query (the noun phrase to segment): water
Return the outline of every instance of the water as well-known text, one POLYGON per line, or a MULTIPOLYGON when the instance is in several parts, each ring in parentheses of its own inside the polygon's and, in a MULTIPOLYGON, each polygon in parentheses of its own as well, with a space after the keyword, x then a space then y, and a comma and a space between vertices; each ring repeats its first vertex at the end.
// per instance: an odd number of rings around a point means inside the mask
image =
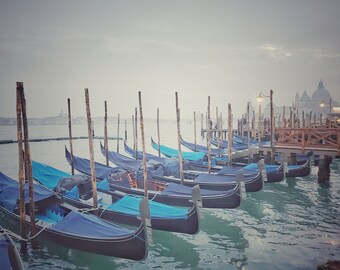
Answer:
MULTIPOLYGON (((314 269, 319 265, 329 260, 340 260, 340 161, 335 159, 331 165, 330 185, 320 185, 317 181, 317 168, 314 166, 309 177, 287 179, 280 183, 266 184, 262 191, 255 193, 247 193, 247 197, 237 209, 223 210, 201 210, 200 232, 195 236, 157 231, 153 231, 153 244, 150 248, 148 258, 142 262, 138 262, 91 254, 58 246, 49 242, 42 242, 38 250, 29 250, 28 255, 23 258, 25 266, 30 269, 149 269, 161 267, 165 269, 314 269)), ((30 144, 33 159, 56 167, 65 171, 71 171, 64 157, 64 145, 68 145, 68 141, 51 141, 30 144)), ((13 178, 17 178, 17 144, 0 145, 0 170, 13 178)), ((68 126, 29 126, 30 138, 68 136, 68 126)), ((161 143, 174 147, 178 146, 175 122, 161 123, 161 143)), ((157 131, 155 123, 145 123, 146 148, 148 152, 155 153, 150 144, 150 137, 157 139, 157 131)), ((75 140, 74 151, 77 156, 89 157, 88 140, 75 140)), ((0 127, 0 139, 16 139, 16 127, 0 127)), ((183 138, 193 142, 193 124, 188 122, 181 125, 183 138)), ((83 125, 73 126, 73 136, 87 136, 87 127, 83 125)), ((96 161, 104 163, 105 159, 100 153, 99 140, 94 143, 96 161)), ((103 135, 103 126, 98 124, 94 127, 96 135, 103 135)), ((0 215, 0 224, 7 226, 13 226, 0 215)), ((109 136, 116 136, 115 127, 109 126, 109 136)), ((116 141, 109 141, 109 148, 116 150, 116 141)), ((133 147, 133 142, 129 136, 128 144, 133 147)), ((119 150, 124 153, 122 142, 119 150)), ((128 135, 132 133, 128 124, 128 135)), ((199 139, 199 143, 205 143, 199 139)))

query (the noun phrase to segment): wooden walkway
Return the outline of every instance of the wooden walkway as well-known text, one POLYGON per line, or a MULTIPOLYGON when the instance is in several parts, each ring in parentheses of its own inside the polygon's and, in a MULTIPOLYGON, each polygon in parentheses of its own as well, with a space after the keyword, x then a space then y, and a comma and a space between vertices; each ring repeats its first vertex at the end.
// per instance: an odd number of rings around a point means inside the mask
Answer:
POLYGON ((275 151, 280 152, 289 152, 304 153, 311 150, 316 154, 335 156, 340 156, 340 127, 322 125, 319 125, 306 128, 275 128, 275 136, 276 140, 274 145, 275 151))

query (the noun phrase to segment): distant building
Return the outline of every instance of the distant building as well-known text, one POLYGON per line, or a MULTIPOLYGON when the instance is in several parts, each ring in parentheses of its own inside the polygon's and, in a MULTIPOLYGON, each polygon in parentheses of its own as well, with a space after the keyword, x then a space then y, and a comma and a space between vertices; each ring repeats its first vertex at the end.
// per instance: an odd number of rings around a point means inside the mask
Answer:
POLYGON ((333 100, 328 90, 324 88, 324 84, 322 80, 320 80, 317 89, 312 93, 311 98, 307 93, 307 91, 304 91, 301 97, 299 97, 299 93, 296 93, 295 101, 293 106, 302 113, 303 110, 306 114, 307 113, 313 112, 313 114, 320 115, 322 112, 323 115, 328 114, 333 111, 333 107, 336 107, 339 103, 335 100, 333 100), (321 108, 320 104, 324 104, 323 108, 322 106, 321 108))
MULTIPOLYGON (((312 112, 312 115, 316 115, 319 119, 320 113, 324 116, 328 115, 330 112, 334 113, 334 110, 339 107, 339 103, 331 97, 329 91, 325 88, 322 80, 320 80, 317 88, 310 96, 305 89, 301 95, 297 92, 294 101, 291 106, 286 106, 285 117, 289 119, 290 109, 292 109, 294 113, 301 117, 302 113, 309 114, 312 112), (319 106, 323 103, 323 107, 319 106)), ((279 119, 283 112, 283 107, 274 107, 275 115, 276 119, 279 119)), ((269 118, 269 103, 264 110, 264 116, 269 118)))

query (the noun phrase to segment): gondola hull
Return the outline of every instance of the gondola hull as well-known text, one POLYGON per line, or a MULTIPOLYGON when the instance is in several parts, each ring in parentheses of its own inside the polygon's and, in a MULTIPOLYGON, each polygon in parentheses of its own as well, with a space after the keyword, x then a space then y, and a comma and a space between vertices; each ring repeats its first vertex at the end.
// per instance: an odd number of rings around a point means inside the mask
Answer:
MULTIPOLYGON (((94 215, 80 212, 77 208, 60 200, 57 194, 46 188, 38 184, 34 184, 35 216, 37 233, 36 236, 70 248, 92 253, 134 260, 142 260, 146 258, 148 253, 147 238, 145 220, 148 215, 147 203, 140 204, 141 218, 140 224, 136 230, 127 229, 108 222, 101 219, 94 215)), ((6 215, 6 219, 10 219, 18 224, 20 223, 20 218, 18 206, 19 186, 18 182, 0 173, 0 211, 6 215)), ((25 209, 26 213, 30 213, 30 208, 28 192, 28 186, 26 183, 24 187, 25 201, 25 209)), ((25 223, 28 230, 30 227, 30 217, 26 214, 25 219, 25 223)))
MULTIPOLYGON (((86 252, 134 260, 144 260, 147 255, 147 250, 145 234, 145 226, 140 226, 134 235, 125 238, 117 239, 97 239, 82 237, 75 235, 64 234, 44 227, 38 221, 36 224, 37 230, 42 232, 38 236, 40 240, 45 239, 68 248, 80 250, 86 252)), ((19 224, 20 220, 19 216, 0 206, 0 211, 5 214, 6 218, 11 219, 12 222, 19 224)), ((29 218, 27 218, 25 223, 28 231, 30 228, 29 218)))
MULTIPOLYGON (((158 191, 151 190, 148 186, 148 198, 157 202, 177 206, 181 206, 190 207, 192 204, 191 187, 187 187, 173 183, 164 183, 163 181, 162 185, 166 185, 166 190, 158 191)), ((241 201, 240 196, 240 187, 238 184, 234 189, 225 191, 201 190, 201 194, 202 206, 206 208, 235 208, 239 206, 241 201)), ((143 196, 144 194, 144 187, 134 187, 128 186, 123 183, 127 176, 120 176, 118 180, 110 182, 110 190, 123 192, 129 194, 143 196)), ((83 173, 89 175, 91 173, 89 160, 79 157, 73 156, 73 160, 74 168, 83 173)), ((98 177, 98 179, 104 179, 104 172, 106 169, 106 175, 112 177, 111 171, 116 168, 112 168, 95 162, 95 170, 100 171, 103 178, 98 177)), ((70 154, 66 148, 65 153, 67 161, 71 164, 71 159, 70 154)), ((154 185, 153 180, 149 184, 151 188, 154 185)), ((143 185, 143 181, 139 180, 139 183, 143 185)))

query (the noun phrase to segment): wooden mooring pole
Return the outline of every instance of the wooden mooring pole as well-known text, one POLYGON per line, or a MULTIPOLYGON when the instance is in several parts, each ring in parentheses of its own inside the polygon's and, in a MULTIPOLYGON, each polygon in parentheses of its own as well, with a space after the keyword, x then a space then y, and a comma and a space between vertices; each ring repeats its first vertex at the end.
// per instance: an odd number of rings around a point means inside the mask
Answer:
POLYGON ((196 152, 197 143, 196 134, 196 113, 194 110, 193 114, 194 112, 194 148, 196 152))
MULTIPOLYGON (((16 82, 16 101, 17 123, 17 132, 18 146, 19 168, 18 176, 19 176, 19 195, 20 217, 20 235, 22 239, 26 239, 27 235, 26 234, 25 217, 26 215, 25 210, 24 183, 25 185, 24 172, 24 167, 23 152, 22 125, 22 110, 21 93, 23 90, 23 82, 16 82)), ((27 242, 21 239, 21 253, 27 253, 27 242)))
POLYGON ((208 174, 212 173, 211 172, 211 137, 210 120, 211 122, 210 115, 210 96, 208 96, 208 100, 207 115, 207 139, 208 157, 208 174))
POLYGON ((161 156, 160 149, 160 130, 159 115, 159 108, 157 108, 157 128, 158 144, 158 154, 159 158, 161 156))
POLYGON ((138 94, 139 98, 140 119, 141 135, 142 144, 143 158, 143 167, 144 185, 144 197, 148 198, 148 182, 147 175, 146 156, 145 146, 144 127, 143 115, 142 106, 141 93, 139 90, 138 94))
MULTIPOLYGON (((22 117, 24 136, 25 161, 26 167, 28 171, 27 171, 29 191, 29 196, 30 216, 30 220, 31 236, 35 236, 37 232, 36 227, 35 210, 34 193, 34 189, 32 171, 32 166, 30 150, 29 142, 28 125, 27 120, 26 105, 26 101, 24 92, 23 83, 21 88, 20 86, 19 89, 21 97, 22 113, 22 117)), ((32 246, 34 249, 37 248, 37 244, 36 239, 32 239, 32 246)))
POLYGON ((332 157, 330 156, 324 155, 326 156, 320 156, 319 162, 318 165, 318 182, 321 183, 325 183, 329 181, 330 179, 330 165, 332 161, 332 157))
POLYGON ((119 153, 119 144, 120 138, 119 137, 120 133, 119 135, 120 121, 120 114, 118 114, 118 118, 117 129, 117 153, 119 153))
POLYGON ((138 117, 137 107, 135 107, 135 135, 134 133, 135 139, 135 146, 136 154, 135 159, 138 160, 138 133, 137 129, 138 117))
POLYGON ((248 148, 248 163, 250 163, 252 158, 253 158, 252 156, 250 141, 250 102, 247 102, 247 132, 248 148))
POLYGON ((73 152, 72 133, 72 129, 71 124, 72 126, 71 119, 71 105, 70 98, 68 98, 68 120, 69 136, 70 151, 71 155, 71 171, 72 175, 74 175, 74 171, 73 152))
POLYGON ((181 183, 182 185, 184 184, 183 167, 183 161, 181 147, 181 141, 180 124, 180 111, 178 101, 178 92, 175 92, 176 105, 177 127, 178 145, 178 154, 179 158, 180 176, 181 183))
POLYGON ((125 133, 124 140, 127 141, 127 121, 125 118, 124 122, 125 126, 125 133))
POLYGON ((96 187, 96 177, 94 159, 93 143, 92 130, 92 125, 90 108, 89 101, 89 93, 87 88, 85 88, 85 95, 86 109, 87 117, 88 129, 89 147, 90 157, 91 177, 92 181, 93 201, 93 208, 96 209, 98 208, 97 185, 96 187))
POLYGON ((231 105, 229 102, 228 107, 228 165, 231 166, 232 164, 232 143, 233 139, 232 128, 232 114, 231 105))
POLYGON ((108 137, 107 122, 108 118, 107 113, 107 101, 105 101, 104 104, 105 109, 104 124, 104 143, 105 153, 106 161, 106 165, 109 166, 108 151, 108 137))

